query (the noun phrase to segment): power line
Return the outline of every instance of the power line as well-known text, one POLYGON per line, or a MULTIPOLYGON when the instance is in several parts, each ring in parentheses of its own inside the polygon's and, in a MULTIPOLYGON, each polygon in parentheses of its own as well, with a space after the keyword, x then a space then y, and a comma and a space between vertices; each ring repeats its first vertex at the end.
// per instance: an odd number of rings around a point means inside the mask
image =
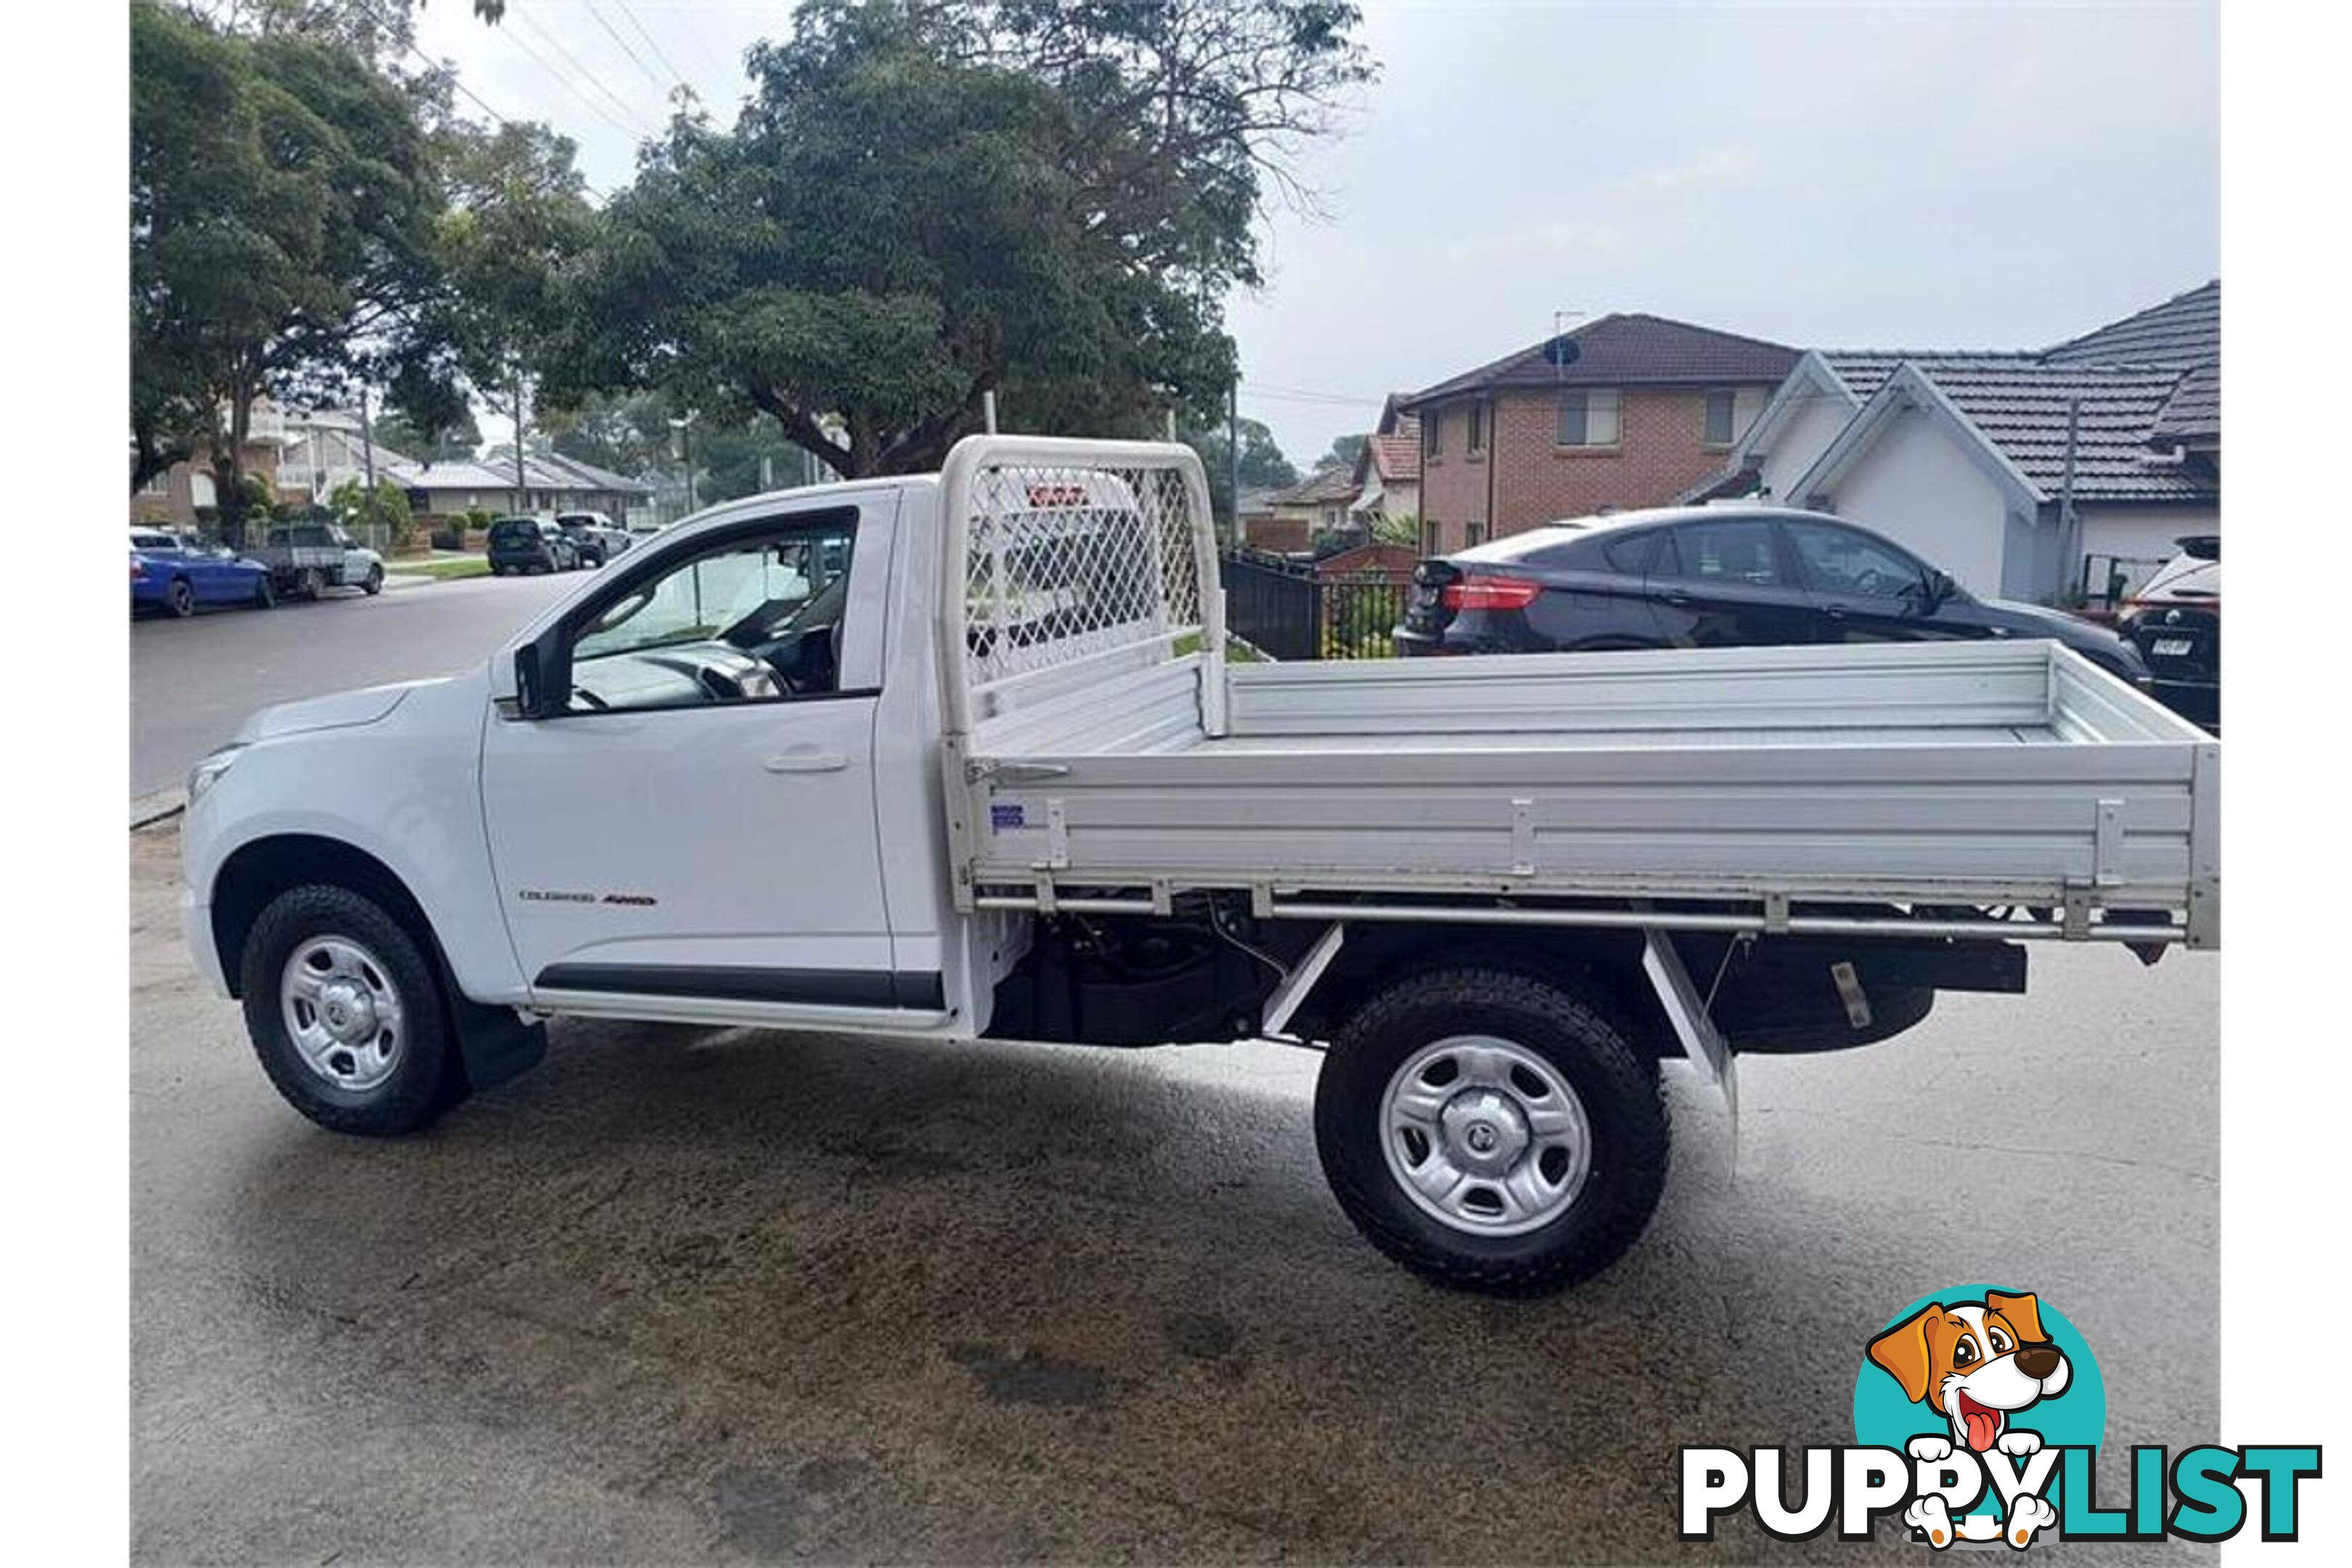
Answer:
POLYGON ((580 88, 572 78, 551 65, 527 44, 518 31, 503 26, 499 29, 514 46, 614 129, 633 137, 650 138, 658 133, 625 121, 631 111, 627 104, 517 5, 509 5, 508 16, 524 25, 572 67, 581 78, 605 96, 625 118, 618 118, 580 88))
POLYGON ((656 90, 667 95, 670 89, 656 75, 598 8, 594 0, 584 0, 585 6, 592 17, 656 90))
POLYGON ((613 0, 616 9, 678 84, 691 90, 685 76, 676 66, 651 34, 635 16, 626 0, 613 0))
MULTIPOLYGON (((411 37, 404 47, 433 73, 446 73, 453 89, 467 98, 501 129, 512 129, 515 123, 499 111, 464 82, 454 66, 432 58, 411 37)), ((390 26, 381 12, 366 0, 361 0, 362 9, 391 34, 390 26)), ((583 177, 581 184, 583 193, 596 200, 609 200, 609 195, 590 184, 583 177)))

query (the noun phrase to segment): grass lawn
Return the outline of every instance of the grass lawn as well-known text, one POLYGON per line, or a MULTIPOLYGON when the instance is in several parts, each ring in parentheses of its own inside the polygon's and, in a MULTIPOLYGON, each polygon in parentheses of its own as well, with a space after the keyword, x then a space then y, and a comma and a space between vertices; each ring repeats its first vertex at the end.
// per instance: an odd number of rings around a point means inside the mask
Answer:
POLYGON ((387 572, 428 576, 437 580, 447 580, 488 574, 488 563, 485 556, 470 555, 459 557, 445 557, 387 563, 387 572))

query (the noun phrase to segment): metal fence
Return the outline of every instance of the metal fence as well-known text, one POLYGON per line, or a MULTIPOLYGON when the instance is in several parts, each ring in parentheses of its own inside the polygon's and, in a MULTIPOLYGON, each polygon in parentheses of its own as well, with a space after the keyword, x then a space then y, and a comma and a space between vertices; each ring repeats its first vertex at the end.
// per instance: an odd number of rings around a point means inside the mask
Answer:
POLYGON ((1248 550, 1228 550, 1221 555, 1221 577, 1225 590, 1227 629, 1271 658, 1285 660, 1388 658, 1395 655, 1392 630, 1404 616, 1409 585, 1378 573, 1320 575, 1311 563, 1248 550))

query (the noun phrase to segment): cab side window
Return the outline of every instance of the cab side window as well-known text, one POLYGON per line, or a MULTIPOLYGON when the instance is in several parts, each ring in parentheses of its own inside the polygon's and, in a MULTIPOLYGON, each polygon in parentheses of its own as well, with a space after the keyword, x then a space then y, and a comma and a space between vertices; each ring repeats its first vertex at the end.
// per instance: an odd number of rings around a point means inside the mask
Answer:
POLYGON ((593 611, 572 635, 569 658, 573 712, 823 697, 840 690, 841 639, 854 555, 856 513, 845 509, 724 540, 662 564, 593 611))

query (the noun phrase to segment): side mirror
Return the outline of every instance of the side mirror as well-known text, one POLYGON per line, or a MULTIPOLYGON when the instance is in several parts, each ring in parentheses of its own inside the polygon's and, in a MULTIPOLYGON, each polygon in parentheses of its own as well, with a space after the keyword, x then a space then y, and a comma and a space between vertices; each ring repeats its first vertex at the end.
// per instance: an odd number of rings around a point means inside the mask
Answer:
POLYGON ((1925 609, 1931 614, 1955 595, 1958 592, 1957 582, 1944 570, 1930 567, 1927 573, 1925 609))
POLYGON ((556 667, 559 661, 553 657, 553 633, 517 648, 514 658, 517 716, 528 720, 544 719, 562 710, 569 695, 568 680, 556 667))

